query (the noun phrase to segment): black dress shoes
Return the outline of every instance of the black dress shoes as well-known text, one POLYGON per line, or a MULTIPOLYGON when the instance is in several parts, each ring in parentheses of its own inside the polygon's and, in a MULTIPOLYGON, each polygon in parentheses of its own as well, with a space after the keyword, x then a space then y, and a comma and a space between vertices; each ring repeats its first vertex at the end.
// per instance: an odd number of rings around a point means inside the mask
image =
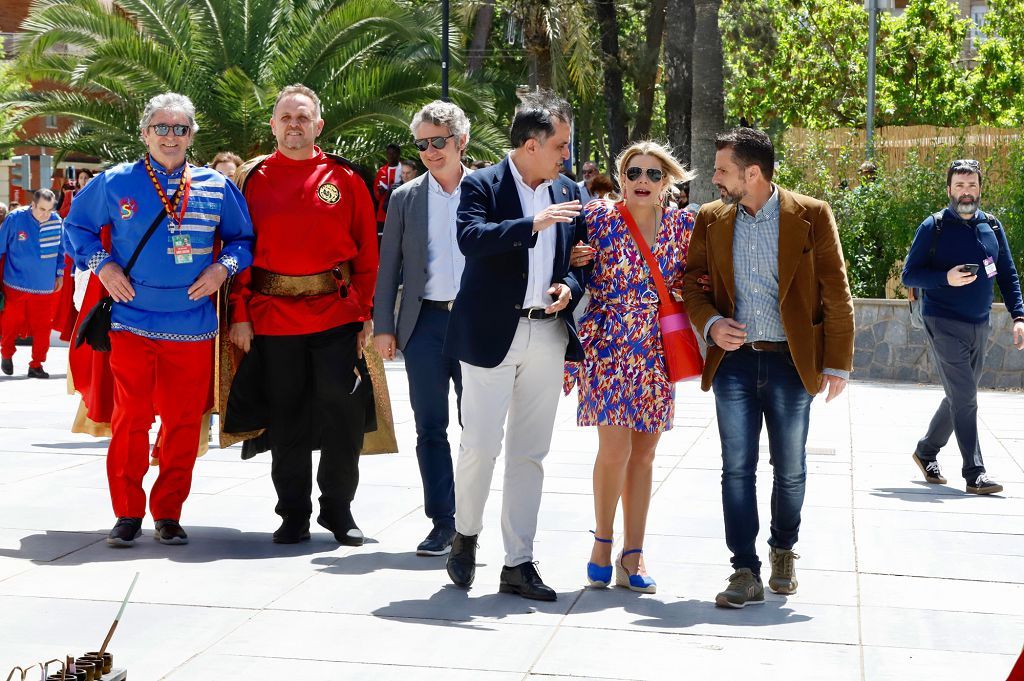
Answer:
POLYGON ((12 358, 2 358, 0 361, 0 370, 6 375, 13 375, 13 362, 12 358))
POLYGON ((164 519, 155 521, 155 528, 153 537, 162 544, 169 545, 182 545, 187 544, 189 540, 187 534, 180 525, 178 521, 171 519, 164 519))
POLYGON ((364 535, 356 524, 349 509, 345 509, 328 517, 323 511, 318 515, 317 523, 331 532, 340 544, 348 546, 362 546, 364 542, 364 535))
POLYGON ((464 588, 469 588, 473 583, 475 575, 477 540, 477 535, 469 536, 456 533, 452 543, 446 566, 449 577, 455 585, 464 588))
POLYGON ((41 367, 29 367, 27 374, 28 378, 45 379, 49 379, 49 374, 41 367))
POLYGON ((543 583, 535 565, 532 561, 512 567, 504 566, 501 572, 499 591, 503 593, 513 593, 529 599, 544 601, 553 601, 557 600, 556 592, 543 583))
POLYGON ((141 530, 142 518, 120 517, 117 522, 110 532, 106 540, 107 545, 118 547, 130 547, 134 545, 134 540, 141 535, 141 530))
POLYGON ((310 539, 310 525, 308 519, 297 519, 285 518, 278 529, 273 534, 272 543, 283 544, 296 544, 310 539))

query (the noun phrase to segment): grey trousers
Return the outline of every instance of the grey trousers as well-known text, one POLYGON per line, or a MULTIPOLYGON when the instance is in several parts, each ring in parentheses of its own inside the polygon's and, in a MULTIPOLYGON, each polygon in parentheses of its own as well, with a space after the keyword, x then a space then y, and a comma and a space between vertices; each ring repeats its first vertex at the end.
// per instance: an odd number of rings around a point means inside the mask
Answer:
POLYGON ((988 321, 976 324, 938 317, 924 316, 925 328, 945 395, 931 421, 926 434, 917 444, 917 453, 922 462, 934 461, 942 447, 946 445, 951 435, 955 433, 963 460, 962 474, 966 480, 972 480, 979 474, 985 472, 979 441, 977 413, 978 409, 977 388, 983 370, 985 350, 990 327, 988 321))

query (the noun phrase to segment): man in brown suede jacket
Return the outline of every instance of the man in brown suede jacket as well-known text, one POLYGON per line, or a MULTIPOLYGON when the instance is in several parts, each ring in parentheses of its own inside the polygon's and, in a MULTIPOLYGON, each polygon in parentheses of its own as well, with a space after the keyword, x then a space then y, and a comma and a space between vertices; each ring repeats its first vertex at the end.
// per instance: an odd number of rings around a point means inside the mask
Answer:
POLYGON ((714 179, 722 200, 703 205, 698 213, 688 255, 685 295, 689 316, 709 344, 701 388, 714 390, 723 456, 722 490, 727 544, 733 555, 729 587, 715 598, 717 606, 738 608, 765 601, 755 543, 759 528, 755 484, 761 421, 766 422, 774 474, 770 546, 771 577, 768 585, 775 593, 792 594, 797 590, 794 561, 806 481, 806 445, 811 403, 816 393, 828 390, 827 402, 842 393, 852 368, 854 325, 852 301, 836 224, 828 204, 773 185, 774 149, 767 134, 748 128, 740 128, 718 135, 714 179))

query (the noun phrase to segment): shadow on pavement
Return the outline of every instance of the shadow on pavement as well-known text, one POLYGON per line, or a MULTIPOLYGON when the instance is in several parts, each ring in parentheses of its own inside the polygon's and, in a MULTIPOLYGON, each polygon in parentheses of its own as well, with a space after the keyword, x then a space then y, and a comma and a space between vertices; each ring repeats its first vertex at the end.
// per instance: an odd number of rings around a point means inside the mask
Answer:
MULTIPOLYGON (((876 488, 871 492, 872 496, 889 499, 897 499, 911 502, 933 504, 959 499, 969 498, 974 496, 950 487, 941 487, 935 490, 935 486, 929 484, 930 489, 923 489, 919 487, 907 488, 876 488)), ((1000 495, 989 495, 998 497, 1000 495)), ((919 483, 924 485, 929 483, 919 483)))
POLYGON ((32 443, 32 446, 44 449, 71 450, 80 449, 107 449, 110 443, 109 439, 103 439, 84 442, 58 443, 32 443))
POLYGON ((717 608, 713 602, 694 599, 664 601, 655 596, 642 595, 623 589, 588 589, 569 611, 570 615, 594 613, 612 609, 621 609, 640 618, 631 623, 636 626, 660 628, 683 629, 703 624, 730 626, 772 626, 808 622, 814 618, 804 614, 797 614, 787 606, 786 601, 766 592, 767 600, 762 604, 739 609, 717 608))
MULTIPOLYGON (((419 572, 438 571, 440 583, 449 581, 445 570, 447 556, 417 556, 413 551, 403 552, 389 552, 379 551, 372 553, 353 553, 337 559, 331 558, 330 560, 316 559, 312 563, 324 565, 321 573, 343 575, 363 575, 382 570, 398 570, 419 572)), ((486 565, 478 562, 478 567, 486 565)), ((371 544, 368 539, 365 544, 371 544)))
POLYGON ((0 549, 0 556, 30 560, 34 563, 55 566, 74 566, 99 563, 122 563, 137 560, 163 559, 181 563, 208 563, 220 560, 260 560, 328 553, 344 547, 338 544, 329 533, 313 531, 311 541, 290 545, 273 544, 271 532, 245 532, 231 528, 184 525, 191 543, 185 545, 166 546, 152 539, 152 526, 143 525, 143 534, 135 540, 134 546, 126 548, 109 547, 105 542, 108 529, 91 532, 68 532, 48 531, 21 537, 19 549, 0 549))
MULTIPOLYGON (((374 616, 384 618, 417 619, 416 624, 429 624, 438 626, 487 631, 495 630, 477 618, 502 619, 512 615, 528 615, 538 613, 564 615, 573 603, 576 592, 560 592, 556 602, 546 602, 527 600, 515 595, 485 592, 489 589, 498 589, 496 584, 480 585, 468 591, 446 583, 442 588, 427 599, 410 599, 393 602, 372 612, 374 616)), ((441 573, 438 580, 448 580, 447 574, 441 573)))

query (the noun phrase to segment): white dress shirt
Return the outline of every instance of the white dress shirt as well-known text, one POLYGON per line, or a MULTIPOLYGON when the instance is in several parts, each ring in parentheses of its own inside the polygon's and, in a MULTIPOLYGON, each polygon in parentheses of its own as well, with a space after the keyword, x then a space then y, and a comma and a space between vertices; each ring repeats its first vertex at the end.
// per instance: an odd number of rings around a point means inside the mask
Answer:
MULTIPOLYGON (((553 269, 556 246, 556 224, 538 233, 537 244, 529 250, 529 268, 526 292, 522 309, 537 308, 545 308, 553 303, 554 299, 545 292, 552 286, 553 269)), ((531 217, 553 204, 550 194, 551 180, 544 181, 535 190, 525 183, 510 154, 509 164, 516 183, 524 217, 531 217)))
MULTIPOLYGON (((456 219, 460 198, 460 187, 459 183, 451 194, 447 193, 436 180, 433 175, 428 172, 427 182, 428 187, 427 260, 426 266, 427 276, 423 297, 429 300, 446 301, 454 300, 458 292, 465 263, 465 257, 458 247, 456 233, 456 219)), ((465 174, 464 167, 459 179, 460 184, 465 174)))

